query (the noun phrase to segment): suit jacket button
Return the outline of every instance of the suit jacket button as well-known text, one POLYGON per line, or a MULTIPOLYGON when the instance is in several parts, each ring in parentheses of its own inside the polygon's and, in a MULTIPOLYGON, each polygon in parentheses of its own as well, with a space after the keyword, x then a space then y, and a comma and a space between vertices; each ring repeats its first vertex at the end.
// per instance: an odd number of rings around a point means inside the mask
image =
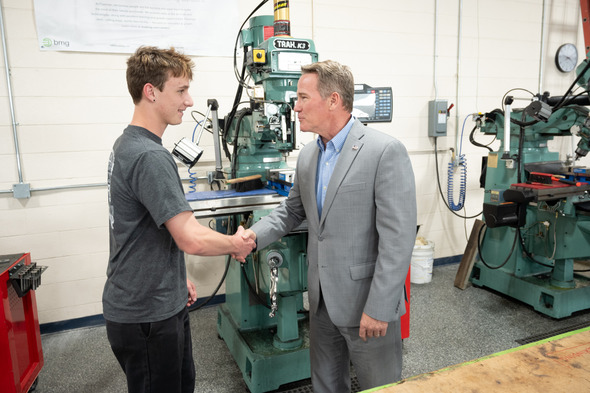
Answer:
POLYGON ((318 239, 318 241, 323 241, 324 238, 321 236, 319 236, 318 239))

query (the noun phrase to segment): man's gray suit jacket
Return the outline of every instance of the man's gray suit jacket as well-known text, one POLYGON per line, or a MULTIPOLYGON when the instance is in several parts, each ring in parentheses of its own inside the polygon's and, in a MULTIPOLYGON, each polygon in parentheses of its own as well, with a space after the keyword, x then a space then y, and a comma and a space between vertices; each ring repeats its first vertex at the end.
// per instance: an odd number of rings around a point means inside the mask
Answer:
POLYGON ((294 184, 287 199, 278 207, 250 228, 257 234, 258 250, 263 248, 288 233, 306 218, 308 227, 308 243, 307 247, 310 312, 315 313, 318 306, 320 290, 333 323, 341 327, 358 327, 363 312, 378 320, 392 322, 405 313, 404 284, 409 267, 416 235, 416 208, 415 181, 411 163, 405 147, 397 139, 365 126, 356 119, 344 144, 328 186, 321 217, 318 216, 316 197, 316 178, 319 149, 315 142, 305 145, 298 157, 294 184))

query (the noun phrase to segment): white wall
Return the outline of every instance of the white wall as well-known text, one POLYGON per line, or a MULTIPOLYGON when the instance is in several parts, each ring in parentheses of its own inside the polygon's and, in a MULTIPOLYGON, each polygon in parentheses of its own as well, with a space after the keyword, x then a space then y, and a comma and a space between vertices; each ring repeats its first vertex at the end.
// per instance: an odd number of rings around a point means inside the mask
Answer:
MULTIPOLYGON (((439 165, 445 190, 449 147, 455 147, 455 137, 468 113, 490 111, 501 106, 502 95, 516 86, 538 92, 543 0, 471 0, 462 2, 460 40, 459 36, 460 0, 367 0, 291 0, 291 35, 314 40, 321 60, 332 59, 351 66, 357 83, 394 88, 394 121, 380 124, 374 126, 402 140, 410 152, 417 186, 420 234, 436 243, 435 258, 462 254, 474 219, 459 219, 445 208, 436 188, 433 138, 427 137, 427 106, 435 96, 455 104, 449 120, 448 136, 439 138, 439 165), (439 20, 435 34, 435 4, 439 20), (435 88, 435 40, 437 49, 435 88)), ((32 0, 2 0, 4 19, 24 182, 34 189, 64 185, 100 183, 106 182, 106 165, 112 143, 131 118, 133 107, 125 85, 125 60, 129 55, 62 52, 41 52, 38 48, 32 0)), ((99 314, 108 254, 106 191, 105 187, 33 192, 30 199, 15 199, 10 192, 0 193, 0 254, 31 252, 34 261, 49 267, 36 294, 41 324, 99 314)), ((560 44, 572 41, 583 55, 584 49, 578 0, 547 0, 543 89, 560 96, 568 88, 575 75, 558 73, 554 65, 554 52, 560 44)), ((195 58, 196 74, 191 88, 196 110, 204 111, 207 98, 218 98, 221 116, 229 111, 237 86, 231 58, 195 58)), ((0 191, 9 191, 18 179, 4 62, 0 82, 0 191)), ((470 145, 467 138, 474 124, 467 120, 462 145, 469 164, 466 215, 479 214, 484 194, 478 183, 481 158, 487 151, 470 145)), ((211 294, 222 274, 223 258, 188 258, 189 275, 196 281, 200 298, 211 294)), ((163 139, 168 149, 183 136, 190 136, 195 125, 188 112, 182 125, 169 128, 163 139)), ((206 134, 202 141, 207 150, 197 171, 201 177, 213 166, 212 141, 206 134)), ((240 0, 240 24, 260 0, 240 0)), ((565 156, 570 140, 553 143, 565 156)), ((272 0, 258 14, 272 14, 272 0)), ((476 139, 485 143, 491 138, 477 134, 476 139)), ((526 93, 515 92, 516 97, 528 97, 526 93)), ((181 177, 187 177, 186 169, 180 168, 181 177)))

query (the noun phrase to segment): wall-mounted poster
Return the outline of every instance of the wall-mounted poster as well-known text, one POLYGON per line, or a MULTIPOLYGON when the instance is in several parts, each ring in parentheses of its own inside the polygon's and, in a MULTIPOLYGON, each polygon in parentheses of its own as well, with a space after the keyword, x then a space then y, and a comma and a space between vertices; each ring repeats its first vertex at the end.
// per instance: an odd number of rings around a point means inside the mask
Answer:
POLYGON ((34 0, 34 7, 39 47, 43 51, 68 51, 133 53, 137 47, 144 45, 167 47, 173 46, 188 55, 209 56, 233 56, 233 49, 239 27, 238 14, 238 0, 49 0, 34 0))

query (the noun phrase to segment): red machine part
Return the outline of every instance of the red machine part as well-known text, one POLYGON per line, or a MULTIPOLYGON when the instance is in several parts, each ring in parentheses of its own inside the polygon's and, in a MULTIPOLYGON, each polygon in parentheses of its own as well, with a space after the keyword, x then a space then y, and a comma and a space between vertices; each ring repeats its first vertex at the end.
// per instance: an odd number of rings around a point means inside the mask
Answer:
POLYGON ((590 0, 580 0, 581 13, 582 21, 582 25, 584 34, 585 48, 585 53, 588 54, 590 47, 590 0))
POLYGON ((406 307, 406 313, 400 318, 401 326, 401 338, 404 339, 409 337, 410 333, 410 288, 411 284, 410 281, 410 271, 409 269, 407 274, 405 283, 406 293, 405 305, 406 307))
POLYGON ((0 256, 0 293, 2 301, 0 303, 0 346, 0 390, 4 393, 27 393, 35 383, 43 364, 43 357, 39 323, 37 312, 35 290, 29 290, 23 297, 19 297, 10 280, 10 270, 18 264, 31 265, 30 253, 0 256))

